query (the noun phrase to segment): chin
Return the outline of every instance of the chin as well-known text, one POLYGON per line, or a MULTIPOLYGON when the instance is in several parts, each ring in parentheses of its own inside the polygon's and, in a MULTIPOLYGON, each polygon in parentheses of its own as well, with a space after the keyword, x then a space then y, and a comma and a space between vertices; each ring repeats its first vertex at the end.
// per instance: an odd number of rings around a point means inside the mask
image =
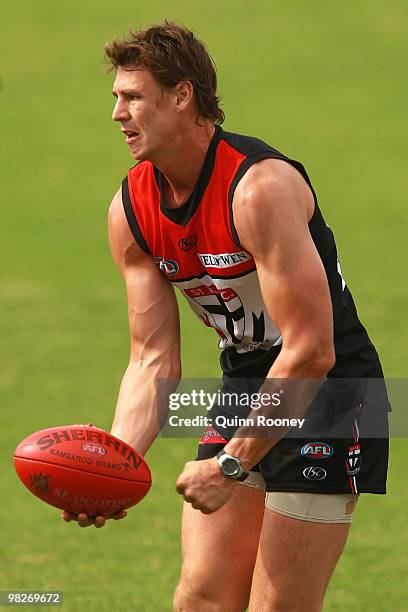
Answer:
POLYGON ((132 151, 131 148, 129 151, 132 158, 136 160, 143 161, 144 161, 144 157, 143 152, 136 151, 132 151))
POLYGON ((139 150, 137 151, 131 151, 131 155, 134 159, 140 161, 138 162, 149 161, 153 161, 147 150, 139 150))

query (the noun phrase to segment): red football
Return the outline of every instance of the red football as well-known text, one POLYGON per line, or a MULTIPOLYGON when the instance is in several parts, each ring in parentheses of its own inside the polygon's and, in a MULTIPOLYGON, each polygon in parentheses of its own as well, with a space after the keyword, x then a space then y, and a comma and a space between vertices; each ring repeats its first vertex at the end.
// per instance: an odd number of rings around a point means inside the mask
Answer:
POLYGON ((108 516, 135 505, 147 494, 151 486, 151 472, 145 460, 130 446, 103 430, 90 425, 73 425, 45 429, 31 434, 18 445, 14 454, 14 465, 19 477, 27 488, 35 495, 50 505, 76 514, 84 512, 92 516, 99 515, 108 516))

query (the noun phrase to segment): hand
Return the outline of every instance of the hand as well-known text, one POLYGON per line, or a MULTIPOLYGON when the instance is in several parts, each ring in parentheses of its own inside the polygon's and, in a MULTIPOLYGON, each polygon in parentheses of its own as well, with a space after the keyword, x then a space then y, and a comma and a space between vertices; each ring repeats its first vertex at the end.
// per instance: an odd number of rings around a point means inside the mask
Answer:
POLYGON ((124 511, 119 512, 108 517, 100 516, 89 516, 85 513, 80 513, 77 515, 64 510, 61 514, 61 518, 66 522, 69 522, 73 520, 78 521, 78 525, 81 527, 87 527, 93 525, 97 528, 103 527, 108 519, 119 520, 124 518, 127 516, 127 512, 123 510, 124 511))
POLYGON ((217 458, 211 458, 211 459, 195 461, 186 463, 183 472, 179 477, 176 484, 176 489, 178 493, 184 496, 185 501, 190 502, 193 508, 199 510, 206 515, 214 512, 220 508, 229 500, 238 481, 226 477, 221 473, 217 458))

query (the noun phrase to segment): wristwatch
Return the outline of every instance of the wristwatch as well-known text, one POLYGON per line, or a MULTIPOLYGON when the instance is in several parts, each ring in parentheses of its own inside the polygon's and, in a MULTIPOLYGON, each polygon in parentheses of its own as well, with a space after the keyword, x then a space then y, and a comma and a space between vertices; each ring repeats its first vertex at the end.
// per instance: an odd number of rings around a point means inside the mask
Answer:
POLYGON ((217 459, 222 473, 225 477, 240 481, 244 480, 248 477, 249 473, 244 470, 239 459, 235 457, 230 455, 223 450, 221 450, 217 455, 217 459))

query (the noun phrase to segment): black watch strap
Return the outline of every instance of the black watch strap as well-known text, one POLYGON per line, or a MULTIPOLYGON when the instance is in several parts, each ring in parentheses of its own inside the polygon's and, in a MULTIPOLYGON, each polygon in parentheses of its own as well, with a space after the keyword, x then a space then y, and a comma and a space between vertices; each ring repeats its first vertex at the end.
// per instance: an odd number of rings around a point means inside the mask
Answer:
POLYGON ((235 480, 242 482, 243 481, 249 476, 249 472, 243 471, 241 475, 235 478, 235 480))

